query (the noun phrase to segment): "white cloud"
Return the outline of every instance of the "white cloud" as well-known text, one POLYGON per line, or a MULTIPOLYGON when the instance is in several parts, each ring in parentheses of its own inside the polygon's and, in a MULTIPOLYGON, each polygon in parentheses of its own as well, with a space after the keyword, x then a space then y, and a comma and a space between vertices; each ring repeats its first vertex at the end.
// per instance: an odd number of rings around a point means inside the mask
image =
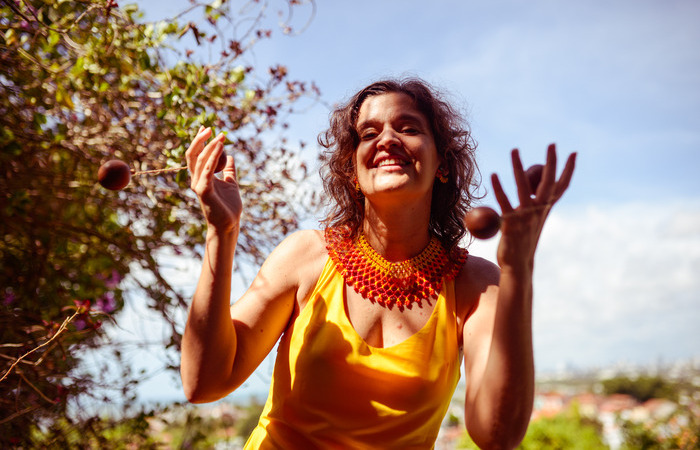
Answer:
POLYGON ((649 362, 664 358, 669 360, 699 355, 697 344, 700 334, 696 325, 700 322, 700 241, 700 204, 675 204, 661 205, 640 203, 602 206, 591 205, 579 211, 553 212, 545 229, 536 260, 534 325, 537 356, 542 368, 551 369, 565 363, 581 366, 602 365, 616 361, 649 362))

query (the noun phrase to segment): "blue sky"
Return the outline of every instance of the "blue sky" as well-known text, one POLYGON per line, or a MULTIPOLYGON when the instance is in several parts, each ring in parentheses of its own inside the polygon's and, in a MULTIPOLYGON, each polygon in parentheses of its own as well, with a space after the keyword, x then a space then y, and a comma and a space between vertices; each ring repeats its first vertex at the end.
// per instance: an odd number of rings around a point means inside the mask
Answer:
MULTIPOLYGON (((417 75, 445 90, 466 113, 479 148, 478 158, 485 181, 492 171, 510 179, 510 149, 520 147, 526 166, 542 160, 549 142, 557 143, 562 161, 568 152, 578 151, 578 166, 570 189, 554 210, 544 232, 536 260, 534 324, 537 368, 541 373, 567 367, 593 367, 622 362, 644 363, 700 356, 700 276, 700 178, 696 174, 700 164, 700 2, 632 0, 587 2, 531 0, 462 1, 364 0, 337 2, 317 0, 317 14, 303 34, 291 37, 277 32, 272 40, 260 43, 253 61, 261 65, 280 63, 287 66, 293 78, 316 81, 327 104, 341 101, 371 81, 388 76, 417 75)), ((319 104, 291 120, 290 136, 312 143, 327 124, 328 108, 319 104)), ((138 1, 152 19, 166 17, 187 1, 138 1)), ((195 288, 198 266, 184 260, 177 276, 184 290, 195 288)), ((470 252, 494 260, 497 239, 473 244, 470 252)), ((496 206, 489 184, 484 186, 489 194, 482 203, 496 206)), ((263 382, 272 369, 264 362, 263 374, 254 376, 263 382)), ((302 23, 306 17, 301 9, 294 18, 302 23)), ((251 390, 261 386, 253 379, 251 390)))

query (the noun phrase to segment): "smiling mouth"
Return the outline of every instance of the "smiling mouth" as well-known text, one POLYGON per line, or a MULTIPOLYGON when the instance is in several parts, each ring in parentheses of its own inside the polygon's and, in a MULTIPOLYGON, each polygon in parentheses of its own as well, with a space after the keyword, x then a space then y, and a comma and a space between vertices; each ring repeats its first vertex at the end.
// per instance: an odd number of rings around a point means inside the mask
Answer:
POLYGON ((380 161, 376 166, 377 167, 392 166, 404 166, 408 164, 408 162, 401 159, 389 158, 380 161))

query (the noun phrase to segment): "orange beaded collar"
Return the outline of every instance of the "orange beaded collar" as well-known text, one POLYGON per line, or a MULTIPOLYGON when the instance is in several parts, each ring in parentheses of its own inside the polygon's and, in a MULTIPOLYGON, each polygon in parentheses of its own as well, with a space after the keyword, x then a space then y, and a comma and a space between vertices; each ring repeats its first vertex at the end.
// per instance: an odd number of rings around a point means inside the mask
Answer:
POLYGON ((419 303, 425 299, 436 299, 442 287, 443 278, 450 279, 455 277, 466 260, 467 253, 465 249, 458 248, 453 255, 448 255, 436 237, 432 237, 430 243, 418 256, 405 261, 394 263, 387 261, 372 248, 362 234, 355 240, 351 239, 348 228, 328 228, 325 232, 326 244, 330 257, 336 264, 346 283, 364 298, 390 308, 395 305, 402 309, 406 307, 411 308, 413 303, 419 303))

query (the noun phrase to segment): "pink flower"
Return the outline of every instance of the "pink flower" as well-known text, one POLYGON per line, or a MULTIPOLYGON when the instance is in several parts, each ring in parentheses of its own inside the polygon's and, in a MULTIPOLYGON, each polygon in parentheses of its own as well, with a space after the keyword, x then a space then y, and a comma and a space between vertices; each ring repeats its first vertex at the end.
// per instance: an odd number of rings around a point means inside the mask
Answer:
POLYGON ((79 318, 75 320, 74 319, 73 324, 78 331, 80 331, 86 328, 87 324, 87 321, 82 318, 79 318))
POLYGON ((110 278, 106 279, 105 282, 105 287, 108 289, 113 289, 117 287, 122 279, 119 273, 115 270, 113 270, 110 278))
POLYGON ((112 312, 116 309, 116 300, 113 292, 109 291, 101 297, 97 299, 95 305, 96 309, 108 314, 112 312))

